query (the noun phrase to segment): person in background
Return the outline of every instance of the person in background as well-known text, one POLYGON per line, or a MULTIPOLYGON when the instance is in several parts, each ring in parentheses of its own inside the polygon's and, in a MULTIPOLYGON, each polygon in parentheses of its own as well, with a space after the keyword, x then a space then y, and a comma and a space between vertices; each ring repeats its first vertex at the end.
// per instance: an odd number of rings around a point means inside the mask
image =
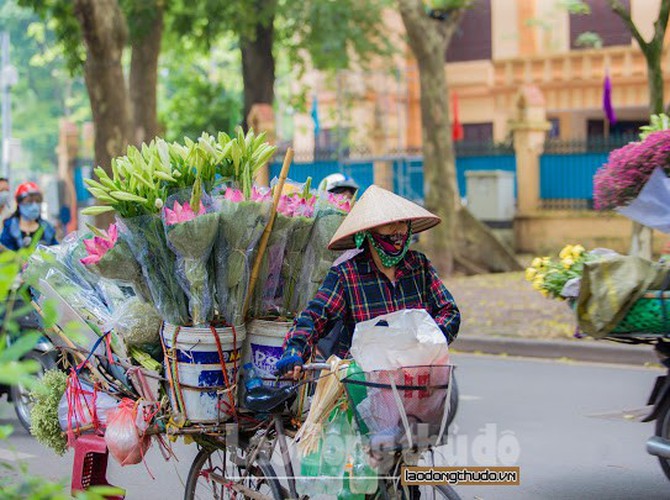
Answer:
POLYGON ((452 296, 440 279, 427 257, 419 252, 409 250, 411 235, 431 228, 440 222, 440 218, 406 199, 374 185, 368 189, 354 206, 334 235, 327 247, 332 250, 359 248, 361 253, 331 269, 316 295, 296 318, 285 339, 283 355, 275 367, 280 374, 291 374, 294 379, 299 378, 303 363, 310 358, 312 347, 339 321, 343 323, 344 338, 340 337, 338 356, 343 357, 348 353, 356 324, 392 312, 404 309, 425 309, 433 318, 442 331, 449 344, 456 338, 460 324, 460 313, 452 296))
POLYGON ((34 239, 41 230, 40 243, 47 245, 54 245, 58 243, 54 227, 48 221, 41 219, 41 204, 43 200, 43 195, 39 187, 34 182, 26 182, 19 185, 15 192, 16 210, 5 222, 0 239, 0 243, 7 249, 15 251, 30 246, 34 239))
POLYGON ((324 190, 330 193, 343 195, 349 199, 353 199, 359 189, 359 185, 349 176, 341 173, 335 173, 329 175, 322 180, 319 187, 320 190, 324 190))

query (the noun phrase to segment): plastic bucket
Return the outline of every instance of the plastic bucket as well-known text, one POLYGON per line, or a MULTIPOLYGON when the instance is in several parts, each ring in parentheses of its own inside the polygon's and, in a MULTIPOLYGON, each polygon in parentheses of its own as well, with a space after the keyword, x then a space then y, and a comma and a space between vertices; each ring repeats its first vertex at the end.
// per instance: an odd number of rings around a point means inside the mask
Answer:
POLYGON ((292 322, 281 321, 257 320, 250 321, 247 325, 247 335, 244 345, 243 355, 244 363, 252 362, 259 376, 265 380, 267 385, 275 376, 276 364, 282 355, 284 339, 288 330, 291 326, 292 322))
POLYGON ((184 417, 194 423, 208 423, 225 421, 231 417, 231 411, 236 404, 236 392, 233 387, 237 381, 241 350, 246 334, 245 326, 218 328, 198 327, 178 327, 164 322, 161 332, 161 338, 167 354, 165 362, 167 370, 176 386, 170 390, 170 399, 174 413, 180 413, 175 398, 182 399, 184 417), (218 338, 221 348, 220 356, 215 334, 218 338), (221 360, 222 356, 225 364, 225 376, 221 360), (233 389, 226 392, 226 386, 233 389))

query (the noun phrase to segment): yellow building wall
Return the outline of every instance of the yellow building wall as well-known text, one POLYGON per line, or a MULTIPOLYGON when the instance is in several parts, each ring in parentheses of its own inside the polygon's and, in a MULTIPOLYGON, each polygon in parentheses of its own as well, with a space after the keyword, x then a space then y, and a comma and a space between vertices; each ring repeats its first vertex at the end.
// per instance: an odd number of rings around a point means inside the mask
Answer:
MULTIPOLYGON (((568 13, 555 0, 491 0, 492 26, 492 60, 446 63, 445 69, 450 90, 459 96, 459 117, 462 124, 492 122, 494 141, 502 141, 509 135, 509 121, 514 115, 514 99, 521 85, 533 84, 539 87, 545 98, 548 118, 559 120, 561 139, 585 138, 587 119, 602 119, 602 83, 607 69, 613 81, 613 103, 619 120, 643 120, 648 114, 648 92, 645 60, 636 43, 593 50, 569 50, 570 30, 568 13)), ((380 60, 369 70, 349 70, 342 76, 338 92, 335 78, 309 75, 302 81, 318 95, 321 129, 336 127, 338 123, 352 130, 352 143, 372 149, 371 137, 381 126, 383 138, 374 145, 392 150, 415 149, 421 146, 420 90, 417 66, 403 38, 404 29, 398 12, 390 10, 384 14, 389 36, 393 38, 398 51, 392 61, 380 60)), ((651 36, 661 0, 631 0, 631 15, 644 38, 651 36)), ((313 146, 313 128, 309 112, 296 118, 294 144, 298 150, 313 146)), ((663 57, 663 64, 667 75, 669 58, 663 57)), ((670 81, 665 90, 670 93, 670 81)))

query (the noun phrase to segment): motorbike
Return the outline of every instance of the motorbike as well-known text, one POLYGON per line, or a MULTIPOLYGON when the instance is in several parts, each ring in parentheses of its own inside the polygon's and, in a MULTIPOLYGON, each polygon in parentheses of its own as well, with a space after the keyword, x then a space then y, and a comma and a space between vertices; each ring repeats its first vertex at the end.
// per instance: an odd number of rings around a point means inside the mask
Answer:
MULTIPOLYGON (((33 404, 29 388, 19 383, 11 386, 0 384, 0 397, 7 393, 9 401, 13 404, 17 418, 23 427, 30 433, 31 419, 30 415, 33 404)), ((21 360, 33 360, 37 362, 39 367, 36 377, 41 378, 46 371, 58 367, 58 352, 48 338, 42 336, 28 353, 23 356, 21 360)), ((42 326, 41 318, 35 310, 17 319, 20 331, 8 337, 7 341, 10 346, 23 332, 41 330, 42 326)))
POLYGON ((652 410, 647 416, 642 419, 643 422, 650 422, 655 420, 655 435, 649 438, 646 444, 647 453, 657 457, 664 473, 669 480, 670 478, 670 338, 663 338, 655 341, 654 348, 663 366, 667 368, 667 373, 658 377, 652 390, 647 404, 653 406, 652 410))

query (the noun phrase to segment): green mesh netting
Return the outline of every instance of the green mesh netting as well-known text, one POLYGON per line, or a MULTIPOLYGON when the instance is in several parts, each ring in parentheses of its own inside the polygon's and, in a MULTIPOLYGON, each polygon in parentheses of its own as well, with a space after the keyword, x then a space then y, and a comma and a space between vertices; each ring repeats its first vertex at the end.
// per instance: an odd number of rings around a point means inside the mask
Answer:
POLYGON ((613 330, 613 333, 645 332, 652 333, 663 333, 670 332, 670 292, 663 292, 662 296, 657 292, 651 291, 634 303, 633 307, 630 310, 613 330))

